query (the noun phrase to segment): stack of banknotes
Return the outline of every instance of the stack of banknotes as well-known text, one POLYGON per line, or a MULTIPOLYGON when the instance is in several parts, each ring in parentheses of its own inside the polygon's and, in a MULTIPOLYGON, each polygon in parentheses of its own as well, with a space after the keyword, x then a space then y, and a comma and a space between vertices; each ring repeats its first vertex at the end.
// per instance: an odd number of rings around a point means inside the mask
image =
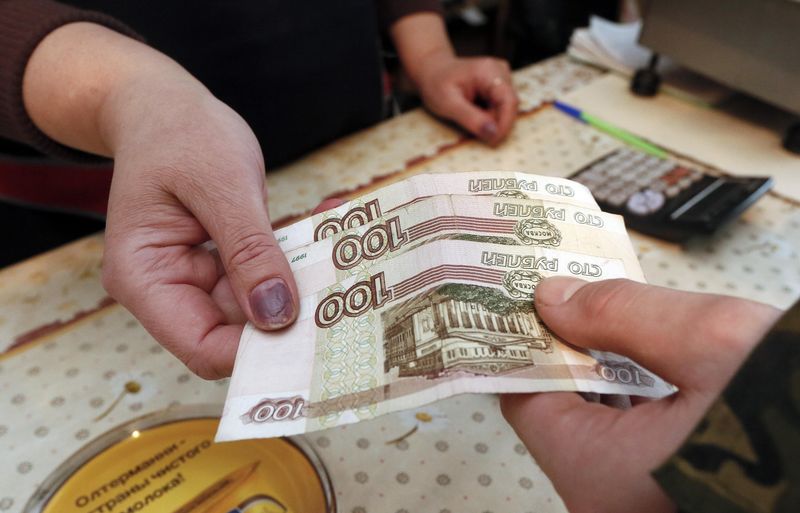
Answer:
POLYGON ((617 278, 644 279, 621 217, 600 211, 587 188, 570 180, 513 172, 417 175, 276 231, 276 236, 292 267, 301 299, 298 321, 281 332, 263 332, 247 324, 242 335, 217 437, 218 441, 291 435, 352 423, 463 393, 507 393, 570 391, 661 397, 675 391, 671 385, 624 356, 572 347, 547 330, 532 307, 536 285, 547 276, 571 276, 591 281, 617 278))

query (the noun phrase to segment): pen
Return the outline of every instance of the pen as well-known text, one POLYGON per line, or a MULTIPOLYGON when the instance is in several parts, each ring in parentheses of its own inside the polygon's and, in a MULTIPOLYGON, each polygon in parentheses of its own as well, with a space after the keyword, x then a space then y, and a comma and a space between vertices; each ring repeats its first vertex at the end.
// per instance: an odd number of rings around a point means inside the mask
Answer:
POLYGON ((556 100, 553 105, 561 111, 565 113, 618 139, 651 155, 664 159, 669 155, 663 150, 649 143, 633 134, 589 114, 577 108, 556 100))

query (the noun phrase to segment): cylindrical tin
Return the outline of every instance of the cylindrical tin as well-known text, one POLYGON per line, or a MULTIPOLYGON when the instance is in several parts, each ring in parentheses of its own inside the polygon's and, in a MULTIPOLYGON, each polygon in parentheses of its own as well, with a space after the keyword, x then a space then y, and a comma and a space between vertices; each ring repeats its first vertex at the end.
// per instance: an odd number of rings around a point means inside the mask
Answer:
POLYGON ((41 486, 25 507, 25 513, 123 513, 131 512, 214 513, 275 513, 336 512, 335 501, 329 476, 318 456, 302 437, 249 440, 216 444, 212 440, 217 427, 219 406, 191 406, 176 408, 135 419, 98 437, 63 463, 41 486))

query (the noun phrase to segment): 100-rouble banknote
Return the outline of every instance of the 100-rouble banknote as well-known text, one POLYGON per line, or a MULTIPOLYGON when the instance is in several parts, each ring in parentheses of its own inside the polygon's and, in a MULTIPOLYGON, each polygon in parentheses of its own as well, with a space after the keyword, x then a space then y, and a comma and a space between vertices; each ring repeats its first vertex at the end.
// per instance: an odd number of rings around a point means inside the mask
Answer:
POLYGON ((643 281, 641 270, 621 217, 589 208, 543 200, 521 199, 505 197, 441 195, 431 197, 394 209, 389 213, 367 224, 342 231, 324 239, 286 252, 301 296, 310 294, 361 271, 382 260, 431 241, 446 238, 476 242, 527 246, 534 257, 542 249, 555 249, 593 255, 602 255, 623 260, 628 278, 643 281))
POLYGON ((275 231, 275 235, 281 248, 286 251, 323 239, 346 229, 366 224, 382 217, 399 208, 435 195, 445 194, 498 196, 556 201, 594 210, 600 210, 589 190, 581 184, 566 179, 515 172, 471 172, 473 173, 420 174, 359 197, 336 208, 307 218, 275 231))
MULTIPOLYGON (((533 254, 530 247, 475 242, 466 240, 436 240, 377 263, 344 280, 302 298, 299 318, 293 326, 279 333, 262 332, 248 325, 242 336, 217 437, 217 441, 289 435, 351 423, 458 394, 471 392, 498 393, 546 391, 578 391, 662 397, 674 391, 672 386, 624 357, 598 351, 578 350, 561 342, 544 327, 531 307, 536 285, 545 277, 557 275, 575 276, 590 280, 631 277, 621 259, 541 247, 533 254)), ((333 265, 342 265, 332 253, 333 265)))

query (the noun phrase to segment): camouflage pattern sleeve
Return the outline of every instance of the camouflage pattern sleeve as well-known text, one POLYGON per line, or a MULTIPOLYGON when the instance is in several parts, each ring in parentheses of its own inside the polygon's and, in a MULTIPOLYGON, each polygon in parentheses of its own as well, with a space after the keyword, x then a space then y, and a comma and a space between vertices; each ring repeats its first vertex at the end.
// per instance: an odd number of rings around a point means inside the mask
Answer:
POLYGON ((786 513, 800 511, 800 302, 797 302, 777 323, 753 352, 677 453, 653 473, 654 477, 677 504, 680 510, 689 513, 753 512, 786 513))

